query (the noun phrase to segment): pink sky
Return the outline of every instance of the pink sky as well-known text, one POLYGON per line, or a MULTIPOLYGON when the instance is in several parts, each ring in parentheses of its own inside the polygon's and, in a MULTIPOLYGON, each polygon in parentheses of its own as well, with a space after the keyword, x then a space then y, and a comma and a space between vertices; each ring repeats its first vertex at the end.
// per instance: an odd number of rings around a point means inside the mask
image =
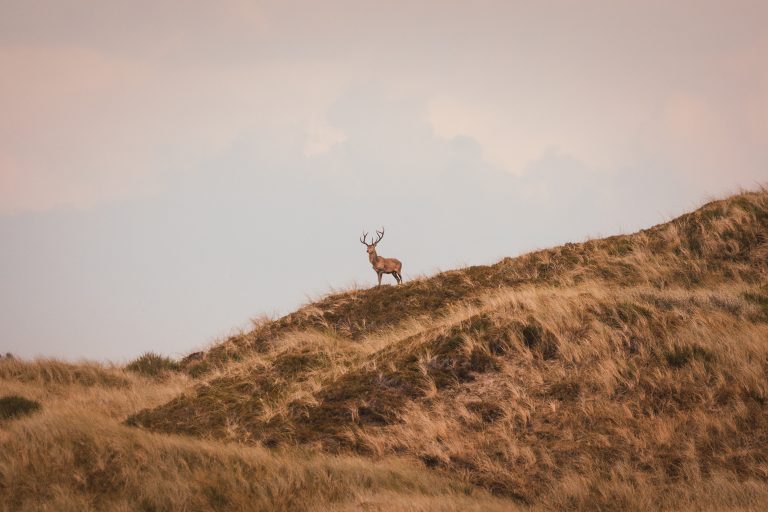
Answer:
POLYGON ((0 211, 5 214, 67 206, 81 207, 153 193, 163 185, 166 169, 215 155, 253 125, 294 132, 287 136, 306 136, 308 152, 317 152, 346 136, 326 123, 327 108, 351 86, 375 81, 393 96, 412 97, 428 106, 427 114, 438 136, 468 135, 480 143, 487 160, 515 174, 553 147, 593 166, 616 169, 646 153, 705 183, 714 191, 765 177, 768 108, 768 32, 761 29, 768 18, 766 2, 420 2, 407 4, 367 2, 146 2, 81 2, 3 2, 0 26, 0 184, 0 211))

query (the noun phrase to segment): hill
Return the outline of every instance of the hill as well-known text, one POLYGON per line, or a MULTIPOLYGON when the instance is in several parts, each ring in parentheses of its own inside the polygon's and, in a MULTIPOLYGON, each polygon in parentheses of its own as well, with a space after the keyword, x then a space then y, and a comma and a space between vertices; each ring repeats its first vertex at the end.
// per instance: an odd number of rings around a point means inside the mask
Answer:
POLYGON ((0 420, 0 510, 197 510, 361 510, 765 510, 768 500, 768 191, 764 190, 713 202, 670 222, 636 233, 542 250, 489 265, 464 268, 403 284, 332 294, 282 318, 261 320, 250 329, 176 362, 146 355, 123 368, 52 361, 0 360, 0 395, 19 395, 42 406, 26 416, 0 420))
POLYGON ((573 244, 506 259, 494 265, 455 270, 395 287, 373 288, 332 295, 275 321, 266 321, 182 362, 187 372, 203 382, 165 404, 131 416, 126 423, 153 430, 270 447, 299 446, 326 452, 359 454, 375 458, 395 455, 526 504, 592 508, 623 503, 623 508, 678 507, 699 497, 748 482, 763 490, 768 473, 768 374, 768 193, 761 191, 714 202, 672 221, 635 234, 573 244))

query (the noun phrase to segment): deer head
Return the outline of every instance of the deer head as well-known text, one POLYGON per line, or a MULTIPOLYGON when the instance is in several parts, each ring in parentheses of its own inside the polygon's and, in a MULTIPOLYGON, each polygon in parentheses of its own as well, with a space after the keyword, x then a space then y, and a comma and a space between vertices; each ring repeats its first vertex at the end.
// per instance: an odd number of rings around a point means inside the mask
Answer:
POLYGON ((368 233, 364 232, 360 240, 360 242, 366 245, 368 255, 376 254, 376 245, 380 242, 384 235, 384 230, 383 226, 381 231, 377 230, 376 229, 377 237, 375 241, 372 238, 372 243, 370 244, 367 243, 367 239, 368 233))

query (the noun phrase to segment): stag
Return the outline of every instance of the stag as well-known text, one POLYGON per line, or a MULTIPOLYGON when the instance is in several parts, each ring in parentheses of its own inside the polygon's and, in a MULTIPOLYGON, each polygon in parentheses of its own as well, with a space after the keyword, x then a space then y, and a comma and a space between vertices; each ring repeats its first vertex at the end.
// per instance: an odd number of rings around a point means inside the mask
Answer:
POLYGON ((395 278, 398 284, 402 284, 402 279, 401 272, 402 264, 398 259, 392 258, 385 258, 377 255, 376 246, 380 242, 384 235, 384 228, 380 231, 376 229, 377 237, 375 241, 373 239, 371 244, 366 243, 368 234, 364 232, 360 240, 360 242, 366 245, 370 263, 377 274, 378 278, 378 286, 381 286, 382 274, 392 274, 395 278))

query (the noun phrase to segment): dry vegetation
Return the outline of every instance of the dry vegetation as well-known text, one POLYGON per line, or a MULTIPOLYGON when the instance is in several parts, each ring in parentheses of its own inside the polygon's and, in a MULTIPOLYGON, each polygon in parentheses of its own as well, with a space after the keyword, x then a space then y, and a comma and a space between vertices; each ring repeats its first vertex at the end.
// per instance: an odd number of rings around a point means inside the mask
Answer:
POLYGON ((12 510, 41 509, 197 510, 346 509, 397 510, 764 510, 768 505, 768 192, 760 191, 715 202, 671 222, 635 234, 562 246, 485 266, 465 268, 397 286, 331 295, 281 319, 259 321, 253 328, 177 363, 148 353, 124 369, 91 364, 69 365, 54 361, 0 361, 0 396, 16 395, 41 402, 41 411, 0 424, 0 501, 12 510))
POLYGON ((509 503, 463 483, 452 481, 392 457, 374 464, 361 457, 340 457, 295 450, 279 451, 151 433, 120 425, 126 416, 142 408, 163 403, 189 386, 188 376, 172 374, 149 379, 121 369, 89 363, 69 364, 51 360, 28 362, 4 358, 0 362, 0 395, 11 394, 40 402, 41 408, 24 417, 0 422, 0 510, 11 512, 33 510, 80 511, 287 510, 377 510, 386 505, 386 510, 509 510, 509 503))

